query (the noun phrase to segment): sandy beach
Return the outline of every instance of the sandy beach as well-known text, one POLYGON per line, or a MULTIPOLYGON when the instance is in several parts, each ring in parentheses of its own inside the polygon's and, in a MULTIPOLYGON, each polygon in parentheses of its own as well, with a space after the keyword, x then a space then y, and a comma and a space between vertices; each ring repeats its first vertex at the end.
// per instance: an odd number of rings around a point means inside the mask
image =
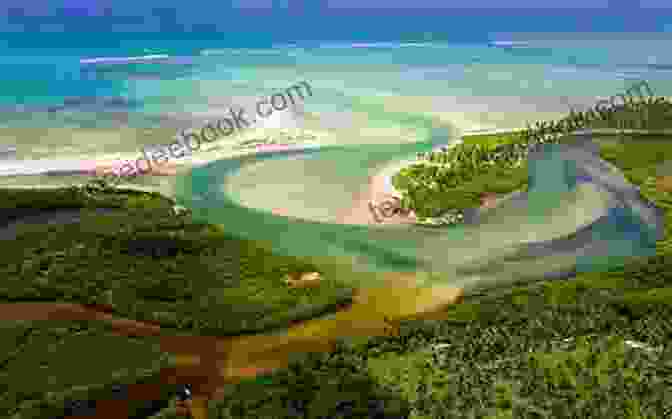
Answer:
MULTIPOLYGON (((389 217, 380 217, 376 218, 371 211, 369 203, 376 204, 384 203, 383 202, 402 198, 402 194, 393 187, 392 178, 401 170, 419 162, 419 159, 410 159, 397 162, 392 162, 379 168, 374 175, 369 178, 369 182, 365 189, 354 197, 352 208, 339 215, 337 222, 342 224, 363 225, 388 225, 413 224, 417 222, 417 215, 412 211, 408 214, 395 214, 389 217)), ((453 141, 447 146, 448 148, 462 143, 461 138, 453 141)))
MULTIPOLYGON (((0 188, 45 189, 6 192, 5 221, 0 230, 7 252, 0 323, 6 323, 0 417, 175 417, 172 411, 137 412, 173 397, 170 384, 190 384, 191 400, 179 409, 186 419, 312 417, 436 417, 501 415, 565 413, 567 417, 617 417, 626 409, 638 417, 659 417, 665 391, 656 391, 666 377, 630 373, 659 359, 626 357, 613 371, 616 387, 599 381, 588 389, 594 400, 567 400, 567 392, 508 355, 528 354, 542 371, 557 367, 542 358, 561 336, 576 342, 560 348, 577 360, 605 348, 624 354, 615 338, 636 334, 646 320, 648 343, 665 340, 665 319, 647 307, 665 302, 660 281, 628 281, 631 273, 650 273, 649 265, 606 278, 583 274, 605 270, 625 259, 656 254, 650 266, 666 274, 665 217, 646 197, 663 204, 672 187, 672 164, 652 135, 599 136, 615 130, 594 130, 556 151, 528 157, 527 186, 514 193, 501 176, 470 204, 460 226, 420 226, 420 215, 395 212, 401 196, 390 181, 400 170, 420 161, 417 154, 469 135, 501 133, 561 118, 636 90, 642 99, 672 95, 672 59, 666 51, 670 26, 655 7, 616 4, 617 14, 587 4, 525 7, 525 13, 467 4, 316 2, 309 9, 290 2, 239 2, 206 9, 195 3, 130 3, 113 8, 92 3, 51 13, 37 5, 13 14, 3 48, 3 91, 0 112, 0 188), (169 151, 186 129, 199 131, 210 125, 199 147, 169 151), (468 382, 491 366, 506 372, 504 386, 468 382), (300 354, 330 351, 347 343, 316 370, 300 354), (241 380, 287 368, 292 360, 292 371, 233 387, 241 380), (550 281, 578 276, 582 288, 550 281), (90 187, 103 178, 113 188, 102 193, 90 187), (598 316, 618 311, 618 328, 598 316), (154 165, 145 159, 152 149, 163 149, 154 165), (516 405, 501 408, 500 389, 516 405), (164 360, 173 364, 141 379, 164 360), (448 320, 445 327, 411 320, 448 320), (526 346, 501 349, 518 337, 526 346), (527 303, 547 299, 543 312, 527 303), (450 401, 441 388, 426 383, 449 384, 450 401), (161 194, 162 198, 129 192, 134 190, 161 194), (529 326, 544 330, 529 339, 529 326), (127 397, 119 397, 122 379, 127 397)), ((625 115, 619 126, 643 127, 634 115, 625 115)), ((454 192, 462 203, 478 184, 454 192)), ((643 118, 658 127, 658 107, 643 118)), ((446 194, 435 205, 451 206, 446 194)))
POLYGON ((375 174, 369 178, 369 182, 364 191, 358 194, 354 198, 352 208, 343 212, 338 218, 338 222, 343 224, 362 225, 367 225, 412 224, 416 221, 416 217, 414 213, 404 216, 396 214, 391 217, 382 217, 380 223, 376 221, 369 207, 369 202, 378 203, 398 197, 402 195, 392 186, 391 179, 396 173, 403 168, 416 163, 414 159, 390 164, 382 168, 375 174))
MULTIPOLYGON (((10 187, 61 185, 85 182, 84 176, 101 176, 117 169, 124 160, 134 162, 143 155, 138 151, 144 146, 154 144, 168 145, 176 132, 173 127, 154 129, 134 129, 127 127, 116 131, 109 129, 76 129, 16 128, 6 133, 0 142, 18 143, 18 160, 0 162, 0 184, 10 187), (16 141, 16 138, 48 138, 46 146, 40 142, 29 148, 30 142, 16 141), (53 148, 47 146, 65 143, 69 147, 53 148), (45 148, 59 151, 47 155, 45 148)), ((414 113, 438 122, 436 135, 447 140, 468 133, 495 133, 522 127, 526 122, 560 114, 564 105, 536 98, 517 103, 517 98, 494 99, 490 97, 471 98, 453 97, 432 98, 412 96, 385 97, 385 110, 402 114, 412 109, 414 113), (482 110, 488 110, 488 118, 482 110), (492 115, 501 115, 493 120, 492 115)), ((405 143, 419 141, 427 134, 402 124, 376 124, 369 121, 366 113, 357 112, 350 115, 347 125, 333 116, 277 114, 281 119, 278 126, 301 127, 287 129, 305 131, 315 135, 317 146, 393 143, 405 143)), ((269 127, 251 129, 209 144, 190 156, 152 165, 151 172, 144 176, 124 178, 119 186, 155 191, 171 195, 174 177, 188 170, 214 161, 273 151, 274 145, 264 149, 235 149, 235 145, 248 140, 274 136, 281 128, 269 127)), ((390 163, 377 169, 358 192, 343 195, 341 203, 352 198, 352 205, 339 211, 335 216, 317 208, 310 211, 331 222, 356 225, 378 225, 411 224, 416 221, 414 215, 397 215, 375 219, 369 207, 369 202, 380 203, 400 195, 391 185, 390 178, 402 168, 415 162, 409 160, 390 163)), ((297 216, 296 210, 279 205, 271 211, 282 216, 297 216)), ((253 199, 252 207, 269 208, 264 199, 253 199)), ((286 173, 281 173, 272 180, 280 184, 286 173)), ((288 193, 295 193, 291 186, 288 193)))

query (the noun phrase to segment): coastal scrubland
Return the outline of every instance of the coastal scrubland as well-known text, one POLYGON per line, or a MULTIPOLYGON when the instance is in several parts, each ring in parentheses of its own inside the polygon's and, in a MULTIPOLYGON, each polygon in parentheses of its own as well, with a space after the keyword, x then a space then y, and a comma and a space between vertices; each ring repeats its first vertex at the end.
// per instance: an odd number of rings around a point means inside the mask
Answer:
MULTIPOLYGON (((39 211, 76 211, 79 222, 63 224, 22 224, 14 232, 15 236, 1 241, 3 260, 0 285, 0 304, 23 302, 63 302, 102 307, 116 316, 159 323, 163 329, 203 335, 237 335, 288 326, 288 322, 321 314, 350 299, 351 289, 339 283, 326 267, 318 268, 304 261, 276 256, 252 243, 225 235, 221 227, 192 223, 187 216, 175 216, 172 201, 158 195, 128 190, 106 192, 97 189, 73 188, 52 190, 2 190, 2 212, 4 224, 20 221, 22 213, 34 215, 39 211), (282 280, 286 273, 319 271, 330 280, 318 289, 289 289, 282 280), (101 216, 95 208, 105 208, 111 211, 101 216)), ((115 357, 125 351, 91 335, 79 337, 81 326, 68 332, 74 326, 57 321, 30 322, 18 328, 3 327, 3 331, 16 338, 17 359, 7 357, 3 379, 3 416, 44 398, 50 392, 59 393, 71 386, 109 384, 114 372, 125 371, 119 379, 133 382, 137 374, 139 379, 153 363, 149 359, 157 358, 157 340, 144 342, 117 337, 118 345, 138 354, 115 357), (66 349, 70 340, 78 341, 79 351, 59 350, 52 359, 44 348, 50 345, 66 349), (82 351, 99 354, 105 360, 117 359, 107 365, 97 357, 82 357, 82 351), (33 369, 25 370, 25 364, 41 350, 33 369), (100 371, 95 380, 93 371, 100 371)))
MULTIPOLYGON (((477 294, 433 318, 401 322, 397 335, 340 341, 334 352, 297 357, 289 366, 261 380, 250 380, 229 384, 221 398, 210 403, 210 418, 240 418, 537 418, 606 417, 623 418, 662 418, 672 415, 672 239, 672 194, 656 188, 656 169, 672 157, 671 137, 599 135, 601 156, 618 167, 630 182, 640 187, 641 194, 665 211, 665 236, 658 244, 655 256, 633 260, 610 272, 582 274, 567 280, 544 281, 477 294)), ((193 223, 187 214, 176 216, 172 201, 159 195, 127 190, 82 187, 58 190, 0 190, 0 213, 6 226, 28 215, 60 210, 78 211, 80 222, 60 225, 21 225, 14 240, 0 241, 3 262, 0 274, 0 304, 23 301, 68 302, 104 306, 120 317, 157 322, 167 333, 222 336, 282 329, 295 319, 316 317, 351 299, 354 291, 338 278, 349 274, 346 267, 318 266, 309 261, 277 256, 256 244, 226 234, 226 227, 193 223), (313 289, 288 289, 280 279, 287 273, 316 271, 323 274, 325 286, 313 289), (95 208, 110 208, 110 213, 98 214, 95 208)), ((112 398, 114 384, 160 382, 160 370, 173 362, 154 337, 113 337, 107 325, 96 322, 2 322, 3 359, 0 371, 0 416, 19 419, 60 417, 65 399, 90 400, 112 398)), ((443 210, 443 204, 467 208, 481 192, 507 193, 526 186, 526 162, 517 167, 489 166, 445 187, 427 211, 443 210)), ((501 142, 515 143, 518 133, 463 138, 466 144, 482 144, 485 151, 501 142)), ((132 412, 141 412, 143 402, 137 399, 130 407, 132 412)), ((156 417, 176 418, 174 411, 168 408, 156 417)), ((170 399, 175 393, 167 386, 159 398, 170 399)))
POLYGON ((575 137, 565 134, 577 130, 615 129, 611 135, 601 134, 594 136, 615 139, 625 139, 624 127, 643 129, 643 132, 626 134, 629 139, 653 140, 667 137, 658 132, 672 126, 672 119, 668 114, 672 108, 672 102, 664 98, 650 98, 645 101, 605 109, 600 107, 598 111, 574 112, 557 121, 539 121, 524 130, 506 133, 473 135, 464 136, 462 143, 447 149, 430 153, 417 163, 403 169, 392 178, 393 186, 402 193, 401 207, 415 212, 422 220, 439 217, 445 213, 458 212, 479 206, 481 197, 488 194, 501 194, 519 190, 526 190, 528 174, 527 155, 531 149, 542 144, 574 141, 575 137))

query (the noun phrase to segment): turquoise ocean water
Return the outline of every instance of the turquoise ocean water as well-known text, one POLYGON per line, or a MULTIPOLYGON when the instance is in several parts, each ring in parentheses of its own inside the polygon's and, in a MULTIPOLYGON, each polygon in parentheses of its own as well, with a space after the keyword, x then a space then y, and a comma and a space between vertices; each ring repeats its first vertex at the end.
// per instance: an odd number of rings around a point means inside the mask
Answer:
POLYGON ((30 183, 32 178, 19 176, 22 167, 49 166, 51 159, 96 159, 111 152, 137 153, 141 144, 136 136, 120 136, 112 143, 101 134, 122 129, 141 130, 180 126, 212 120, 225 113, 224 107, 279 92, 300 81, 308 81, 314 93, 296 108, 276 115, 272 129, 304 127, 329 137, 329 145, 298 164, 307 171, 302 179, 290 172, 298 166, 283 155, 255 161, 259 170, 255 180, 287 185, 300 179, 302 198, 267 204, 265 208, 250 209, 239 206, 243 196, 252 197, 256 188, 254 184, 234 194, 224 192, 225 184, 241 184, 237 170, 251 161, 217 159, 179 179, 177 193, 183 203, 198 209, 201 218, 224 224, 233 219, 242 235, 275 243, 276 250, 290 254, 302 254, 293 243, 319 236, 320 255, 334 254, 376 269, 435 269, 428 257, 417 257, 421 253, 441 258, 437 245, 457 246, 464 231, 445 231, 437 242, 437 232, 414 232, 412 241, 403 227, 382 230, 363 226, 347 226, 303 220, 293 221, 267 213, 272 204, 290 208, 301 219, 307 202, 328 212, 347 208, 348 202, 378 167, 455 140, 462 131, 474 129, 517 128, 538 113, 560 114, 593 103, 596 98, 622 92, 635 80, 647 80, 657 95, 671 95, 672 61, 665 49, 667 40, 529 40, 511 49, 482 40, 444 41, 387 41, 369 40, 290 42, 281 40, 271 45, 232 45, 219 39, 183 39, 155 37, 151 40, 129 41, 97 48, 93 39, 84 47, 53 48, 4 46, 0 61, 3 67, 1 103, 4 135, 0 139, 0 145, 19 149, 15 158, 0 162, 0 168, 12 166, 11 181, 30 183), (72 133, 67 144, 55 139, 55 130, 67 127, 72 133), (289 235, 284 239, 277 237, 283 231, 289 235), (38 138, 35 128, 44 129, 38 138), (42 160, 31 162, 37 153, 42 160))

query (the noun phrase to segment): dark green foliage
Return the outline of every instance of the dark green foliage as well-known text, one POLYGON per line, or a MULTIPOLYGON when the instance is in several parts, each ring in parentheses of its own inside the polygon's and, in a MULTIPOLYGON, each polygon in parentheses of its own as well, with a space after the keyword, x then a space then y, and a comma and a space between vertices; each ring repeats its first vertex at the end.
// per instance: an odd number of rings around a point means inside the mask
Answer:
MULTIPOLYGON (((584 274, 570 280, 547 281, 488 291, 448 310, 445 321, 404 321, 397 336, 342 343, 336 353, 296 357, 291 368, 269 376, 271 383, 247 382, 228 387, 226 399, 211 404, 212 418, 343 418, 347 417, 482 418, 662 418, 672 416, 672 273, 670 234, 672 207, 669 194, 658 192, 650 181, 658 164, 672 159, 672 150, 662 139, 640 138, 625 142, 604 141, 601 155, 619 167, 631 182, 642 185, 642 194, 666 210, 666 239, 659 241, 657 256, 634 260, 607 273, 584 274), (629 339, 649 345, 653 350, 632 349, 629 339), (375 400, 383 410, 385 416, 374 416, 375 400)), ((3 256, 8 263, 0 266, 0 299, 9 300, 50 300, 110 303, 121 316, 143 319, 160 319, 163 325, 196 334, 235 334, 285 326, 291 319, 312 317, 333 309, 336 302, 350 300, 350 290, 334 281, 321 290, 286 290, 279 279, 287 272, 318 271, 337 279, 337 272, 308 262, 275 256, 256 244, 225 235, 220 229, 171 216, 172 203, 137 193, 92 193, 88 196, 69 191, 0 192, 6 196, 2 211, 9 217, 20 215, 35 200, 37 208, 85 208, 81 226, 25 227, 16 241, 3 244, 3 256), (115 207, 124 211, 100 217, 89 209, 94 206, 115 207)), ((0 416, 9 417, 21 405, 23 418, 58 417, 65 399, 109 398, 112 384, 156 379, 166 360, 152 339, 120 339, 118 345, 109 343, 105 326, 80 323, 43 326, 4 323, 0 340, 0 410, 0 416), (72 364, 43 348, 64 347, 78 340, 83 352, 106 354, 114 361, 80 376, 72 364), (44 364, 56 381, 45 381, 39 365, 44 364)), ((438 204, 471 205, 481 191, 506 192, 525 185, 528 169, 493 166, 469 178, 469 171, 458 173, 469 181, 443 184, 438 204)), ((432 169, 432 176, 450 178, 439 169, 432 169)), ((503 140, 520 144, 521 137, 503 140)), ((557 125, 547 124, 544 129, 557 130, 557 125)))
MULTIPOLYGON (((669 129, 672 125, 672 103, 668 98, 662 97, 649 97, 642 101, 629 101, 625 105, 615 107, 608 112, 604 118, 594 119, 589 123, 589 128, 616 128, 625 130, 632 129, 658 130, 663 129, 669 129)), ((589 119, 589 112, 583 113, 584 119, 589 119)))
MULTIPOLYGON (((349 343, 327 363, 315 365, 315 360, 298 362, 290 372, 281 373, 278 377, 300 376, 292 379, 273 378, 273 386, 250 383, 236 387, 218 408, 224 410, 233 406, 248 406, 247 410, 230 410, 231 417, 285 418, 280 400, 288 394, 320 394, 329 406, 331 386, 323 384, 331 377, 334 386, 355 387, 352 383, 366 368, 385 391, 403 394, 416 417, 431 418, 501 417, 526 418, 571 418, 575 417, 658 418, 672 407, 672 401, 666 396, 672 388, 672 308, 667 301, 651 299, 649 312, 634 317, 620 310, 621 284, 627 284, 626 289, 645 292, 653 283, 644 281, 630 283, 625 276, 636 272, 644 277, 633 265, 627 272, 616 270, 605 276, 585 275, 570 281, 549 281, 478 297, 450 310, 447 321, 407 321, 400 326, 400 336, 374 338, 358 343, 349 343), (625 340, 642 341, 656 350, 632 349, 625 340), (382 360, 381 366, 375 371, 370 368, 382 360), (245 400, 254 400, 253 405, 245 405, 245 400), (357 366, 349 371, 344 365, 357 366)), ((666 272, 672 268, 665 259, 653 259, 666 263, 666 272)), ((639 266, 647 266, 643 259, 639 266)))
MULTIPOLYGON (((7 352, 0 367, 0 417, 9 417, 16 412, 16 419, 41 418, 58 418, 65 414, 65 408, 68 400, 91 400, 112 398, 111 385, 151 382, 158 383, 160 369, 169 366, 168 357, 161 353, 158 339, 123 338, 113 334, 107 325, 88 321, 66 322, 46 321, 32 324, 2 324, 0 340, 12 350, 7 352)), ((131 411, 136 411, 142 407, 143 401, 131 401, 131 411)), ((174 389, 165 388, 165 398, 169 398, 174 389)))
MULTIPOLYGON (((216 232, 211 227, 173 216, 168 209, 155 205, 152 200, 131 194, 125 201, 122 193, 115 199, 125 211, 101 216, 88 209, 82 210, 80 224, 45 226, 27 226, 21 229, 16 240, 2 243, 5 264, 0 267, 0 301, 52 300, 111 304, 119 316, 148 320, 160 320, 166 327, 189 328, 195 333, 233 334, 282 326, 295 317, 304 318, 321 313, 350 298, 350 290, 327 273, 329 282, 318 290, 290 290, 281 280, 284 274, 294 272, 319 271, 318 267, 297 259, 276 256, 252 243, 216 232), (134 199, 138 204, 128 205, 134 199)), ((61 195, 62 191, 41 191, 45 197, 61 195)))
POLYGON ((484 168, 477 172, 454 172, 435 167, 413 167, 403 170, 393 178, 393 184, 397 189, 405 191, 402 201, 422 217, 434 217, 448 210, 455 209, 461 210, 480 206, 481 195, 486 192, 505 193, 520 189, 524 189, 527 183, 527 166, 524 164, 518 167, 495 166, 484 168), (432 181, 437 186, 431 187, 432 181))
POLYGON ((167 213, 175 202, 156 193, 148 193, 131 190, 96 190, 83 187, 71 187, 46 191, 35 189, 0 189, 0 225, 5 225, 9 222, 18 218, 40 213, 45 210, 58 209, 74 209, 103 207, 110 208, 151 208, 157 210, 161 209, 167 213))
MULTIPOLYGON (((415 391, 418 396, 412 405, 415 412, 426 417, 500 417, 544 417, 560 418, 581 417, 641 417, 628 411, 637 406, 642 417, 658 418, 663 410, 672 408, 672 401, 665 397, 672 387, 671 309, 667 300, 650 299, 648 314, 635 318, 618 310, 616 297, 623 292, 607 285, 623 275, 613 271, 611 280, 593 276, 566 282, 547 282, 509 291, 502 295, 483 297, 452 309, 454 321, 405 322, 399 337, 381 339, 359 346, 372 359, 388 354, 399 357, 440 343, 448 347, 428 351, 410 373, 421 377, 415 391), (624 344, 625 338, 639 341, 659 349, 654 352, 635 350, 624 344), (587 340, 564 343, 562 339, 585 336, 587 340), (466 310, 473 312, 468 322, 461 321, 466 310)), ((403 376, 389 378, 400 392, 404 382, 403 376)), ((632 288, 646 289, 648 283, 631 284, 632 288)))
MULTIPOLYGON (((0 265, 0 299, 3 303, 25 301, 55 301, 111 305, 116 315, 132 319, 157 321, 169 332, 170 327, 196 335, 225 335, 257 332, 286 326, 290 321, 315 317, 335 309, 336 305, 350 301, 352 291, 340 281, 338 273, 326 268, 322 270, 306 261, 274 255, 253 243, 224 234, 219 227, 193 223, 186 217, 175 217, 172 212, 172 202, 154 195, 129 191, 112 193, 96 192, 88 197, 72 189, 68 190, 0 191, 7 199, 2 202, 9 213, 19 215, 35 201, 39 209, 81 208, 80 223, 61 225, 27 225, 19 227, 16 240, 0 242, 4 263, 0 265), (282 280, 285 273, 320 271, 326 280, 324 286, 317 289, 288 289, 282 280), (92 209, 96 206, 119 208, 118 212, 101 216, 92 209)), ((72 366, 84 364, 45 356, 57 371, 22 368, 19 358, 7 358, 4 363, 11 368, 3 373, 1 382, 7 409, 22 406, 24 416, 43 411, 47 418, 60 407, 48 402, 48 391, 53 391, 56 399, 65 397, 72 385, 86 385, 79 397, 93 399, 96 393, 90 383, 109 384, 114 368, 108 360, 115 360, 125 367, 123 377, 133 382, 139 379, 139 372, 160 358, 160 351, 149 341, 138 340, 137 353, 118 356, 123 352, 100 336, 79 343, 83 352, 104 355, 108 349, 114 353, 101 357, 88 357, 104 372, 97 375, 90 367, 72 372, 72 366), (24 394, 17 385, 18 379, 24 379, 30 392, 24 394), (150 350, 150 360, 139 355, 144 350, 150 350), (56 380, 50 385, 47 373, 56 380)), ((26 360, 35 363, 35 350, 44 352, 44 344, 21 344, 7 346, 7 353, 26 353, 26 360)), ((6 329, 13 339, 30 339, 17 324, 6 329)), ((114 340, 123 346, 124 338, 114 340)))
MULTIPOLYGON (((641 102, 630 101, 624 106, 606 109, 601 105, 594 110, 583 112, 572 111, 568 116, 558 121, 539 121, 518 133, 478 135, 464 138, 464 143, 445 151, 430 153, 426 160, 431 164, 418 164, 400 171, 393 179, 393 186, 403 192, 403 205, 422 217, 436 217, 449 210, 462 210, 479 206, 479 197, 485 192, 508 193, 527 185, 525 160, 529 149, 540 143, 564 141, 563 136, 577 129, 595 128, 650 129, 666 128, 672 126, 672 104, 665 98, 649 98, 641 102), (631 121, 643 121, 638 125, 631 121), (465 195, 465 188, 470 192, 465 195)), ((642 163, 630 158, 625 168, 642 167, 642 163)))
POLYGON ((224 399, 213 403, 216 407, 214 417, 225 418, 287 418, 333 419, 359 418, 400 419, 409 417, 408 402, 402 399, 396 394, 376 384, 368 374, 365 354, 359 352, 344 344, 340 344, 335 352, 328 354, 313 354, 298 358, 289 368, 270 376, 271 384, 262 385, 256 382, 246 382, 231 386, 224 399))

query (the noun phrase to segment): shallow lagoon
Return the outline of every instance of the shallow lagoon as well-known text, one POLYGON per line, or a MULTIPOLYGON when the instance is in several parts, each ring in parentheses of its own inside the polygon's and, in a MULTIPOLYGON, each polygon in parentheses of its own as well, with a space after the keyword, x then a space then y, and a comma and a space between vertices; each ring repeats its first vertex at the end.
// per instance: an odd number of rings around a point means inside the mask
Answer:
POLYGON ((329 257, 355 266, 356 270, 373 272, 418 271, 429 273, 425 278, 426 283, 459 286, 471 289, 546 275, 565 276, 576 271, 600 270, 620 263, 622 255, 652 255, 660 221, 645 204, 632 198, 624 200, 621 195, 631 188, 589 149, 577 144, 568 150, 551 145, 531 161, 529 191, 506 200, 476 225, 463 225, 437 229, 410 225, 376 226, 342 225, 334 223, 334 214, 351 205, 353 197, 379 167, 432 149, 436 143, 420 143, 350 147, 330 147, 318 150, 271 153, 241 160, 223 160, 198 168, 178 181, 177 196, 181 204, 191 208, 197 219, 226 226, 231 233, 267 243, 277 253, 323 260, 329 257), (270 212, 278 206, 294 217, 279 216, 270 212), (569 236, 578 230, 584 231, 579 242, 569 236), (548 242, 547 250, 535 253, 532 249, 548 242), (578 164, 575 153, 583 153, 578 164))

